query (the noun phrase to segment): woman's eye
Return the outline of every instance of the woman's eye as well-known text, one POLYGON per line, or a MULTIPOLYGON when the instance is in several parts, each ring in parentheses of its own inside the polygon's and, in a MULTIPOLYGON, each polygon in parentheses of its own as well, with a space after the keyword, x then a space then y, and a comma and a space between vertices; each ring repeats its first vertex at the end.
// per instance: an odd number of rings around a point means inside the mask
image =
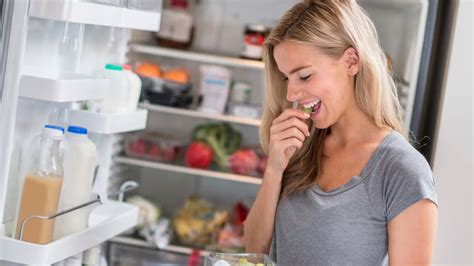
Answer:
POLYGON ((304 81, 308 80, 311 76, 312 75, 306 75, 308 76, 300 77, 300 80, 304 81))

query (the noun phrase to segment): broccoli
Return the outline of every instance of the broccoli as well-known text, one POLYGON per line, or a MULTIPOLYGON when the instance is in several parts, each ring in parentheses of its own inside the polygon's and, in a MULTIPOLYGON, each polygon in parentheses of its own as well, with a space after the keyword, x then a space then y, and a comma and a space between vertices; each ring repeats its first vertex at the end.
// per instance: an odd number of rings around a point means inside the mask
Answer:
POLYGON ((225 168, 227 164, 227 157, 234 152, 240 147, 241 138, 241 134, 233 129, 229 124, 223 123, 219 123, 217 124, 209 124, 203 125, 196 127, 193 133, 193 140, 203 141, 211 147, 215 154, 214 158, 219 167, 225 168))

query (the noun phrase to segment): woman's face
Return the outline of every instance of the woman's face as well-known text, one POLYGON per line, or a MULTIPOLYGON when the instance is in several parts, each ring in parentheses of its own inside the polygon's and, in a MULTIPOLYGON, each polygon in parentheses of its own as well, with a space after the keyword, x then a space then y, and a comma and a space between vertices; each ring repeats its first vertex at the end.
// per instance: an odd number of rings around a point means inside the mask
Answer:
POLYGON ((301 105, 305 107, 312 107, 311 118, 315 127, 320 129, 327 128, 333 125, 353 107, 355 103, 354 88, 354 78, 358 71, 358 56, 354 48, 348 48, 345 52, 338 60, 325 55, 317 47, 290 41, 283 41, 274 47, 274 57, 281 73, 286 77, 287 87, 287 99, 292 102, 297 101, 301 105))

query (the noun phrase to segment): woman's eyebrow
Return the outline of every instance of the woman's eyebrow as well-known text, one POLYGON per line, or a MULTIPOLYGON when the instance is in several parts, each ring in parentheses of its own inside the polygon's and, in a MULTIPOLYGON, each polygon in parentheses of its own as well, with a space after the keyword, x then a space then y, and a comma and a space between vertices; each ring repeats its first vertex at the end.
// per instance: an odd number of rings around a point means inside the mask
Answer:
POLYGON ((290 75, 302 69, 307 68, 312 66, 310 65, 302 65, 304 66, 300 66, 295 68, 289 72, 290 75))

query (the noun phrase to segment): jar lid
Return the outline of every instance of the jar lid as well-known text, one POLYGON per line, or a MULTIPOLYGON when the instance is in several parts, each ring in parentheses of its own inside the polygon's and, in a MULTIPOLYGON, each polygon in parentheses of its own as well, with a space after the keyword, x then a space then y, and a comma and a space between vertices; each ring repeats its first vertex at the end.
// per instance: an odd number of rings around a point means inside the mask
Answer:
POLYGON ((267 32, 267 28, 264 25, 260 24, 248 24, 250 25, 246 25, 245 29, 251 31, 265 33, 267 32))

